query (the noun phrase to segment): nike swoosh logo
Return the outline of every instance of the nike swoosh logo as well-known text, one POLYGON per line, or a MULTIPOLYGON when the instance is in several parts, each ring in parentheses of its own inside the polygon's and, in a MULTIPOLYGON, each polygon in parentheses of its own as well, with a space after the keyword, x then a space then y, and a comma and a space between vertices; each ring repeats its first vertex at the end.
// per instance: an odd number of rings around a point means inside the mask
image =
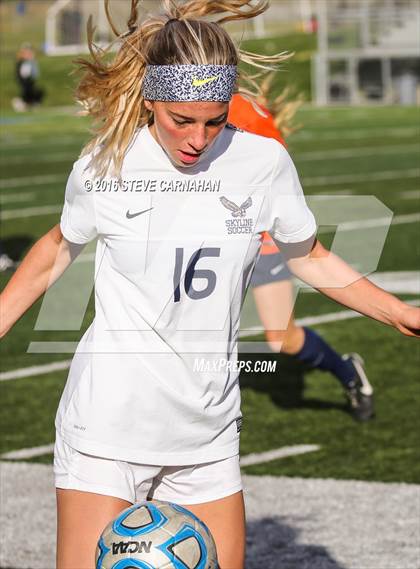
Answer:
POLYGON ((153 208, 152 206, 151 208, 138 212, 134 213, 130 213, 130 212, 131 211, 127 210, 126 215, 127 219, 132 219, 147 212, 152 210, 153 208))
POLYGON ((214 81, 218 79, 219 77, 220 76, 216 76, 201 80, 200 79, 194 78, 192 85, 195 87, 200 87, 204 85, 214 81))

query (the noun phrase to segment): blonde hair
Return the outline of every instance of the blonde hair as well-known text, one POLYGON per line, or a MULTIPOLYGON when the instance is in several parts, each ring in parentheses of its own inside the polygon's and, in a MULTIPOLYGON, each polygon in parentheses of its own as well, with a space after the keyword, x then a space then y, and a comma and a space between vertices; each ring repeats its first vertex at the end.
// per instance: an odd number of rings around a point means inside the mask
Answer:
POLYGON ((301 93, 297 95, 290 87, 286 87, 280 94, 273 99, 270 99, 270 94, 272 91, 272 85, 275 73, 271 73, 261 82, 260 91, 256 99, 256 102, 268 109, 273 116, 275 126, 281 133, 284 138, 286 138, 301 128, 302 124, 296 124, 294 120, 296 113, 304 102, 304 97, 301 93))
POLYGON ((236 48, 231 38, 221 25, 225 22, 252 18, 263 13, 268 7, 268 0, 189 0, 182 3, 178 0, 163 0, 163 14, 138 23, 138 0, 131 0, 131 10, 127 25, 128 31, 121 34, 113 24, 109 8, 109 0, 105 0, 105 10, 111 28, 121 45, 115 56, 110 61, 110 46, 105 50, 96 47, 93 40, 95 30, 90 17, 88 24, 88 43, 93 62, 82 58, 75 61, 84 73, 76 91, 76 99, 84 108, 84 113, 94 117, 93 138, 82 150, 82 156, 96 150, 91 164, 97 175, 105 175, 108 171, 119 176, 125 154, 136 129, 152 122, 152 113, 147 109, 141 91, 147 65, 202 64, 237 65, 242 62, 258 69, 259 73, 252 75, 240 71, 238 91, 248 98, 255 98, 262 92, 257 80, 260 74, 274 69, 289 56, 285 53, 268 56, 252 53, 236 48), (219 16, 215 21, 206 21, 201 18, 219 16))

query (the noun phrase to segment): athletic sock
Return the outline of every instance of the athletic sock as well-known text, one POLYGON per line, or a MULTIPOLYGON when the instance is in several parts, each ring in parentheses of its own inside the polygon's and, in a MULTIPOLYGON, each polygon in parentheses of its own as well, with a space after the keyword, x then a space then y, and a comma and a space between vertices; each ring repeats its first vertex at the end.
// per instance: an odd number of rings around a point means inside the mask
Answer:
POLYGON ((323 338, 310 328, 304 327, 305 337, 304 344, 302 348, 294 357, 314 368, 331 372, 346 388, 351 383, 355 376, 355 371, 351 362, 347 360, 343 360, 342 356, 335 351, 323 338))

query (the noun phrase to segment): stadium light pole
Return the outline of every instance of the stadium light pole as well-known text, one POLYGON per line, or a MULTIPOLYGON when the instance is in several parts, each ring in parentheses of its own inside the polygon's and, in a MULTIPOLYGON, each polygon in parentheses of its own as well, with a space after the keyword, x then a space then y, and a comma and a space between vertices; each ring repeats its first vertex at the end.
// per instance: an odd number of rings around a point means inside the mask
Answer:
POLYGON ((265 23, 264 14, 261 14, 261 15, 255 18, 253 22, 254 32, 255 37, 260 38, 265 36, 266 34, 266 30, 265 23))
POLYGON ((99 39, 99 43, 105 43, 109 38, 108 22, 107 21, 103 0, 97 0, 98 8, 98 25, 99 39))
POLYGON ((328 103, 328 79, 329 75, 328 68, 328 23, 327 4, 326 0, 317 0, 316 9, 318 24, 317 36, 318 50, 317 54, 313 58, 313 74, 314 78, 313 83, 313 88, 315 91, 315 96, 316 104, 320 106, 326 106, 328 103))
POLYGON ((371 9, 370 0, 364 0, 364 2, 360 3, 359 8, 360 12, 359 16, 361 25, 361 38, 362 46, 358 46, 364 49, 368 49, 371 44, 370 30, 371 14, 371 9))
POLYGON ((56 21, 58 13, 61 11, 70 3, 70 0, 56 0, 52 5, 48 7, 46 15, 45 26, 45 39, 46 37, 45 46, 45 50, 48 55, 53 55, 58 53, 57 21, 56 21))

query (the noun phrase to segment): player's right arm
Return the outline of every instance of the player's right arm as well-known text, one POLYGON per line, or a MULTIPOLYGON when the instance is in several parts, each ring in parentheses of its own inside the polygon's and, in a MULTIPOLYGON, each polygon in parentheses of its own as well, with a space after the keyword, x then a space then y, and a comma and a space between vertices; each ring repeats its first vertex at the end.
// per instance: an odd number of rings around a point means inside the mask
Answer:
POLYGON ((3 337, 24 314, 61 275, 85 246, 71 243, 65 239, 58 223, 34 244, 26 255, 0 296, 0 337, 3 337))

